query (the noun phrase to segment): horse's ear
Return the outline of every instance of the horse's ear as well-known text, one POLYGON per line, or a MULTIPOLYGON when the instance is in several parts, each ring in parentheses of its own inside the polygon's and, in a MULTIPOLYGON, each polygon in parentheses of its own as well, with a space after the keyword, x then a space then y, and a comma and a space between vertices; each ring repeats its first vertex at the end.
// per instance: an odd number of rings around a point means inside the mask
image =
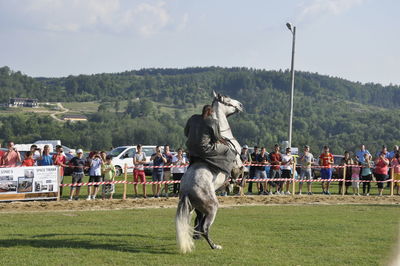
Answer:
POLYGON ((213 94, 214 98, 218 98, 218 94, 213 90, 213 94))

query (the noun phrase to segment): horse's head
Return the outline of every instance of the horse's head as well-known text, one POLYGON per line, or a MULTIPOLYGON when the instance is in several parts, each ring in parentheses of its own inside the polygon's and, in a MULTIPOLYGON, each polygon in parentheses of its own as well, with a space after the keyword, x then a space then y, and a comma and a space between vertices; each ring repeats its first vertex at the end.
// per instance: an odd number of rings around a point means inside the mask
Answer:
POLYGON ((213 91, 214 97, 213 104, 211 105, 219 104, 219 108, 222 108, 223 111, 226 116, 227 117, 235 113, 242 112, 243 110, 243 104, 238 101, 227 96, 222 95, 213 91))

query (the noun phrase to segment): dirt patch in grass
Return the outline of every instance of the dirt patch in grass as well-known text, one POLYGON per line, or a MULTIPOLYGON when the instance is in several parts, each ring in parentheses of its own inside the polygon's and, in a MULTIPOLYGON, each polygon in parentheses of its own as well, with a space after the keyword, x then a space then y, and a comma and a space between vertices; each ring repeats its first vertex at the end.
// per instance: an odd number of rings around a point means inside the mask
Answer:
MULTIPOLYGON (((90 201, 83 200, 73 201, 40 201, 20 202, 0 203, 0 213, 28 212, 69 211, 104 210, 134 209, 137 208, 175 208, 178 202, 178 198, 174 197, 168 198, 149 198, 145 199, 141 198, 122 200, 118 199, 114 200, 103 200, 99 199, 90 201)), ((395 196, 391 197, 387 196, 380 197, 372 196, 367 197, 363 196, 326 196, 322 195, 302 196, 247 196, 241 197, 237 196, 219 197, 220 206, 223 207, 265 205, 297 205, 318 204, 322 205, 353 204, 390 205, 396 205, 400 206, 400 196, 395 196)))

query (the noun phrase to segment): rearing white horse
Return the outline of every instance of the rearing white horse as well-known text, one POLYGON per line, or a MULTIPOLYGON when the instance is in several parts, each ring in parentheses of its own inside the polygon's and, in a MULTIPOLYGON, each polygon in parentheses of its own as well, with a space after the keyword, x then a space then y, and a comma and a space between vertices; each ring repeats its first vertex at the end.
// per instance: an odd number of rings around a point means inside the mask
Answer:
MULTIPOLYGON (((194 245, 193 238, 198 239, 202 236, 206 239, 212 249, 221 249, 222 247, 213 243, 209 236, 209 230, 215 218, 218 208, 218 200, 216 196, 215 191, 223 185, 229 176, 221 172, 214 174, 206 163, 200 162, 194 162, 188 169, 181 180, 179 200, 176 216, 176 232, 178 247, 182 253, 192 252, 194 245), (194 210, 197 215, 194 230, 191 224, 191 214, 194 210)), ((222 95, 214 93, 214 99, 212 105, 214 112, 213 117, 219 121, 219 127, 221 136, 231 144, 237 155, 235 168, 242 168, 242 163, 240 159, 241 146, 233 136, 227 118, 231 115, 243 111, 243 105, 238 101, 222 95)))

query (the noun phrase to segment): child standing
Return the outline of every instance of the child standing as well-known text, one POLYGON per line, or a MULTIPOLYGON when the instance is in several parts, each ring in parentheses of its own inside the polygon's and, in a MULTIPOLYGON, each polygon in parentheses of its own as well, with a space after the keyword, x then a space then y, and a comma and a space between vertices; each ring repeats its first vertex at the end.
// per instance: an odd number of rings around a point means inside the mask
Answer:
MULTIPOLYGON (((354 166, 356 167, 352 167, 352 174, 351 178, 352 182, 353 195, 356 195, 356 193, 359 197, 359 189, 360 171, 361 167, 354 166)), ((360 164, 362 163, 357 163, 358 166, 362 165, 360 164)))
POLYGON ((400 178, 400 154, 398 153, 396 153, 391 162, 391 166, 393 167, 393 179, 399 182, 395 182, 394 184, 394 188, 395 188, 397 192, 396 194, 399 195, 399 191, 400 183, 399 184, 400 178))
MULTIPOLYGON (((106 158, 105 162, 102 166, 101 170, 104 177, 104 181, 106 182, 110 181, 114 181, 116 175, 116 171, 114 166, 111 162, 113 157, 109 154, 106 158)), ((110 199, 112 199, 115 191, 115 185, 113 184, 104 184, 102 187, 102 198, 104 201, 106 194, 110 194, 109 200, 110 199)))
POLYGON ((22 163, 22 166, 34 166, 35 164, 35 159, 34 161, 32 152, 28 151, 27 151, 25 155, 25 158, 22 163))

